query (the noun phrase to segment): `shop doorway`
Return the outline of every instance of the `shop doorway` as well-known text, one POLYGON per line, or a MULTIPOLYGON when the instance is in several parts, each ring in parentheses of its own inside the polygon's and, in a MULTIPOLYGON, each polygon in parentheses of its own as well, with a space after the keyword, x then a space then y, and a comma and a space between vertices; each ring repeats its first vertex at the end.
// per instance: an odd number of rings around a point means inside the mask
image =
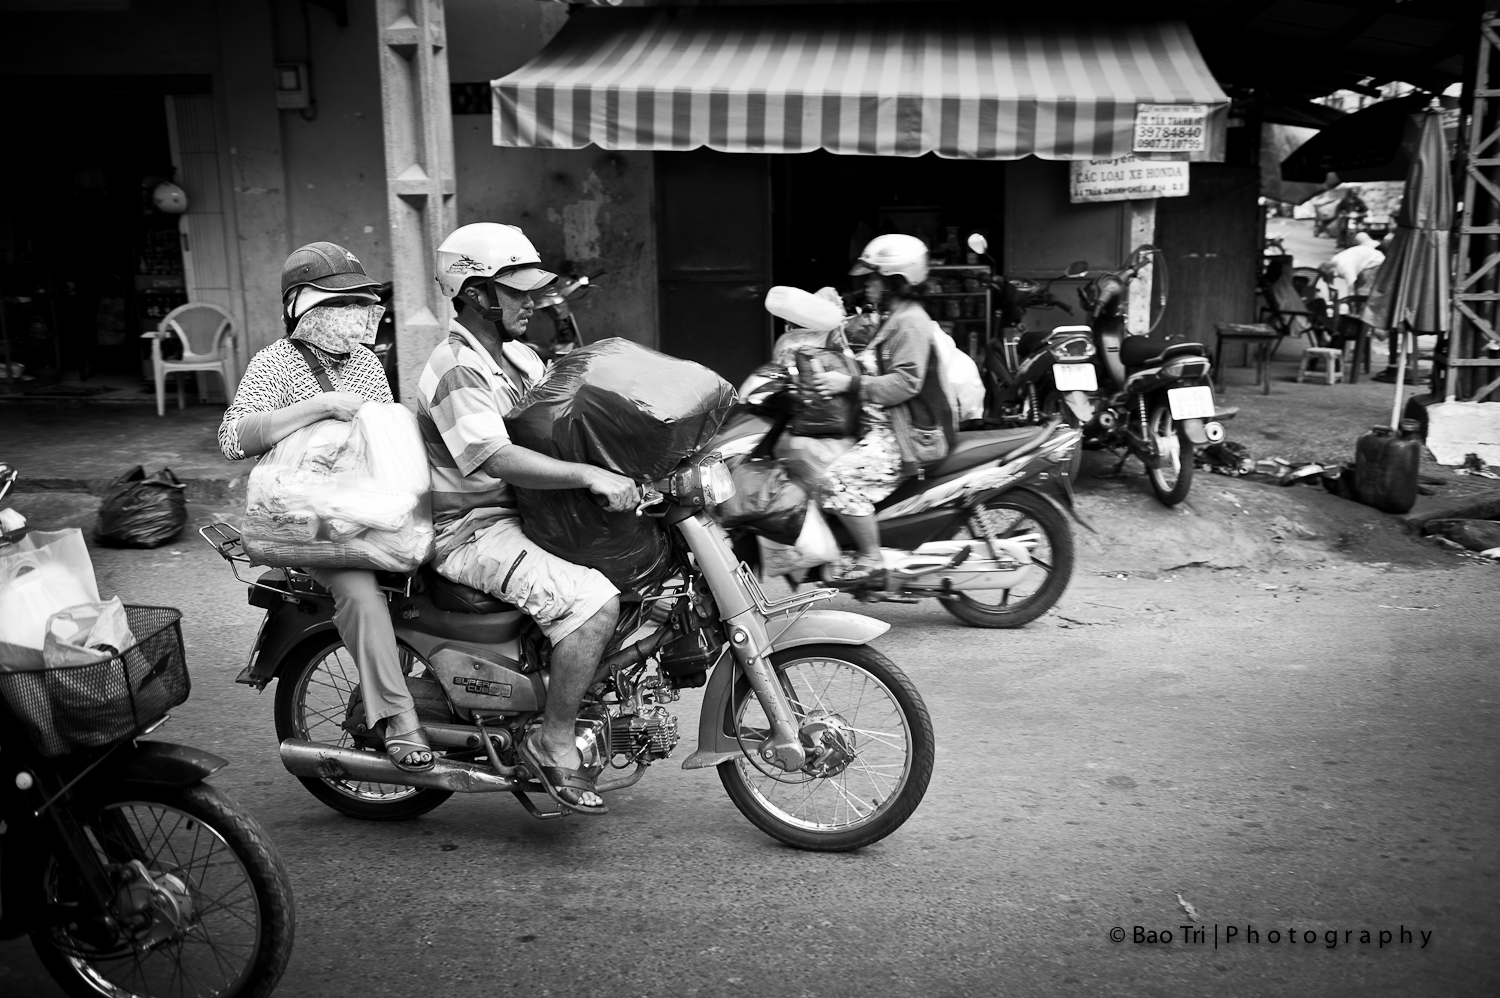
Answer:
MULTIPOLYGON (((0 291, 4 312, 4 335, 0 342, 0 364, 18 365, 0 369, 0 393, 33 392, 64 381, 77 385, 76 393, 139 391, 146 344, 139 337, 173 306, 187 301, 177 218, 153 208, 150 195, 157 182, 173 178, 164 85, 113 86, 85 80, 52 83, 32 78, 0 95, 0 108, 13 141, 9 155, 0 160, 0 291)), ((194 80, 178 89, 196 89, 194 80)))

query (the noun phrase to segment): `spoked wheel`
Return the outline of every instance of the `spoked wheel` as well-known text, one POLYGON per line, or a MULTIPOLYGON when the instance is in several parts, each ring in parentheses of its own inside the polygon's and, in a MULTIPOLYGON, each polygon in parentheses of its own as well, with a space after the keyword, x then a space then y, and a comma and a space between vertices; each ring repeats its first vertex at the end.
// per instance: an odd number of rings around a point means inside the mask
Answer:
POLYGON ((1185 499, 1191 487, 1193 476, 1193 446, 1186 434, 1173 418, 1167 404, 1158 404, 1151 409, 1148 420, 1148 442, 1154 447, 1160 460, 1157 468, 1147 467, 1148 480, 1155 495, 1164 505, 1173 506, 1185 499))
MULTIPOLYGON (((300 739, 352 749, 360 747, 343 725, 359 684, 359 674, 352 655, 338 637, 331 637, 327 643, 303 647, 284 668, 278 683, 275 706, 275 723, 278 740, 300 739)), ((299 777, 300 782, 318 799, 334 809, 351 816, 373 820, 402 820, 416 817, 435 808, 452 795, 449 791, 339 779, 299 777)), ((426 663, 404 645, 400 650, 403 672, 409 675, 427 669, 426 663)))
POLYGON ((731 723, 747 753, 718 765, 719 775, 732 801, 753 824, 776 839, 800 848, 818 851, 849 851, 871 844, 896 830, 918 807, 930 779, 935 753, 933 725, 919 693, 902 671, 880 653, 866 646, 814 645, 782 650, 770 659, 798 721, 809 761, 800 772, 787 772, 758 758, 754 749, 770 732, 770 723, 757 698, 744 686, 731 723))
POLYGON ((983 507, 972 511, 967 520, 953 528, 944 539, 972 539, 979 542, 981 556, 989 557, 984 544, 991 532, 996 539, 1017 542, 1027 546, 1032 562, 1029 576, 1019 585, 1009 589, 960 591, 940 601, 942 606, 966 625, 989 628, 1016 628, 1032 621, 1056 604, 1068 584, 1073 569, 1074 546, 1071 528, 1062 511, 1050 499, 1028 489, 1015 489, 987 501, 983 507))
POLYGON ((273 992, 291 954, 295 916, 289 881, 280 860, 260 826, 212 787, 201 784, 188 788, 114 786, 101 791, 79 816, 102 865, 121 886, 112 909, 113 926, 68 915, 79 903, 80 892, 70 867, 51 857, 41 871, 47 926, 31 932, 32 944, 51 975, 71 995, 81 998, 136 998, 218 996, 229 998, 260 998, 273 992))

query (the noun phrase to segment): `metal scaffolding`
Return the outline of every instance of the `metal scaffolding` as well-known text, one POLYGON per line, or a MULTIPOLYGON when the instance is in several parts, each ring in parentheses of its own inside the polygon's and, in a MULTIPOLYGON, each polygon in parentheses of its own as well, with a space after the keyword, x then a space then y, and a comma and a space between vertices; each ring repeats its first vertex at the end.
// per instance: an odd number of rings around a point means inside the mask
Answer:
POLYGON ((1484 401, 1500 387, 1500 375, 1491 376, 1500 365, 1500 324, 1497 320, 1497 305, 1500 301, 1500 78, 1500 58, 1500 14, 1486 11, 1481 20, 1481 34, 1473 74, 1469 81, 1472 105, 1463 166, 1462 210, 1459 216, 1452 317, 1445 394, 1447 400, 1484 401))

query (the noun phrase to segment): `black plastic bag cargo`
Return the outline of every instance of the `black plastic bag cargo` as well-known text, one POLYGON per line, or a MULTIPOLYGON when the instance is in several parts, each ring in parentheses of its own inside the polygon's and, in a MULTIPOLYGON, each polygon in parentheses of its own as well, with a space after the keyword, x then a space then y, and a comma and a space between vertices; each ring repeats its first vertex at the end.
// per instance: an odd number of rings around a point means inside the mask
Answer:
MULTIPOLYGON (((736 399, 732 387, 707 367, 660 353, 618 337, 583 347, 560 358, 547 378, 528 391, 505 418, 513 442, 557 459, 598 465, 639 481, 662 478, 711 440, 736 399)), ((598 569, 621 589, 636 589, 660 577, 667 567, 668 541, 656 521, 629 513, 609 513, 597 504, 588 490, 538 490, 515 488, 525 531, 539 546, 562 558, 598 569)))
POLYGON ((775 459, 751 459, 747 456, 735 456, 725 460, 736 485, 736 494, 715 509, 715 518, 725 527, 746 526, 770 540, 785 544, 796 544, 805 520, 809 497, 804 488, 792 479, 781 462, 775 459))
POLYGON ((107 488, 97 518, 94 539, 108 546, 150 548, 161 546, 175 539, 186 524, 185 487, 167 467, 147 477, 142 467, 138 465, 112 482, 107 488))

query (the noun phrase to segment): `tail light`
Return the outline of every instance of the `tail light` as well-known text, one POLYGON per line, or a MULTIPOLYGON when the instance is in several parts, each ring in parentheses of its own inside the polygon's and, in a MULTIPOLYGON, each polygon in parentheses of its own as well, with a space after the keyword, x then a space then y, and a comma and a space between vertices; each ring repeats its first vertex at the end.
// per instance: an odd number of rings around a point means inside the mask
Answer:
POLYGON ((1172 360, 1162 366, 1160 373, 1164 376, 1170 376, 1185 379, 1206 376, 1211 364, 1207 358, 1199 357, 1184 357, 1172 360))
POLYGON ((1082 361, 1093 357, 1096 352, 1091 336, 1080 334, 1070 334, 1062 337, 1055 336, 1049 341, 1048 349, 1058 361, 1082 361))

